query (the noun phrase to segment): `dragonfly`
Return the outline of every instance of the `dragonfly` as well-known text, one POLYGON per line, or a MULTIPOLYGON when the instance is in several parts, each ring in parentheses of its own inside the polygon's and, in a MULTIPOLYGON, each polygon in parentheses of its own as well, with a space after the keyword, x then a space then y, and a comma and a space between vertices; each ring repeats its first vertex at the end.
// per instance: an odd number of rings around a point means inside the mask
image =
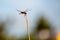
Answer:
POLYGON ((18 14, 22 14, 26 15, 28 11, 32 11, 27 9, 25 11, 21 11, 17 9, 16 10, 20 13, 18 14))

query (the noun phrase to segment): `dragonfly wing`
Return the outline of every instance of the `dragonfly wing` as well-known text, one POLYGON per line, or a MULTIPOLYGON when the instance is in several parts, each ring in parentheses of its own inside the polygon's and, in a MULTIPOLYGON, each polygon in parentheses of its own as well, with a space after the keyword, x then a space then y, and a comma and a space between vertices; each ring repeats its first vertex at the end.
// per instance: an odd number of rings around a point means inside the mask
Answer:
POLYGON ((21 14, 20 12, 19 15, 21 14))
POLYGON ((16 9, 18 12, 22 12, 20 10, 16 9))

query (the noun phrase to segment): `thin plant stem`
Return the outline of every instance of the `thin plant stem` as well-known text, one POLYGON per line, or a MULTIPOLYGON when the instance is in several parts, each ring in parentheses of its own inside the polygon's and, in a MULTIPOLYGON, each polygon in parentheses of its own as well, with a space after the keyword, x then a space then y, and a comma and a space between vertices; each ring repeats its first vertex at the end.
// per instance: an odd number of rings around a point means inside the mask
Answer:
POLYGON ((28 19, 27 15, 25 16, 26 20, 27 31, 29 40, 30 40, 30 32, 29 28, 28 19))

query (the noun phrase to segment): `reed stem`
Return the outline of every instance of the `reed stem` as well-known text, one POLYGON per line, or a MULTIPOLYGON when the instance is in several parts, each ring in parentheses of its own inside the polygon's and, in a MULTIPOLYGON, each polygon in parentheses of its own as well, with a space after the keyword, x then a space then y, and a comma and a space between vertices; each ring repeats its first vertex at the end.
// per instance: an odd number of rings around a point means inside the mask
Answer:
POLYGON ((25 16, 26 20, 27 31, 29 40, 30 40, 30 32, 29 28, 28 19, 27 15, 25 16))

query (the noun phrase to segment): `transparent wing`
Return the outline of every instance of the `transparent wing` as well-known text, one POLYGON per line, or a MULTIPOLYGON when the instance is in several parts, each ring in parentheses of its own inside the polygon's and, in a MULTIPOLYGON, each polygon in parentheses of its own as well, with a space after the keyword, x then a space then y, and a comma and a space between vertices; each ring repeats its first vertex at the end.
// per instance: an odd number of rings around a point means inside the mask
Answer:
POLYGON ((21 15, 21 13, 18 14, 21 15))
POLYGON ((20 10, 16 9, 18 12, 22 12, 20 10))

